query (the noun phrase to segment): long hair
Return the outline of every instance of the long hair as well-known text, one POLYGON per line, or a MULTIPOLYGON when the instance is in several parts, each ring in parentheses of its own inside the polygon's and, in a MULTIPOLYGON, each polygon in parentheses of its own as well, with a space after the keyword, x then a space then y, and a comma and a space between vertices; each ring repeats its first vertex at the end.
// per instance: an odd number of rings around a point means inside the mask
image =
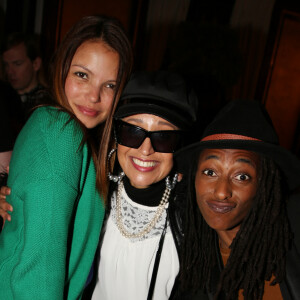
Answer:
MULTIPOLYGON (((230 247, 231 251, 228 261, 221 275, 215 296, 217 300, 221 294, 228 299, 237 299, 239 290, 243 290, 244 299, 263 299, 265 281, 270 280, 273 274, 276 278, 271 284, 279 283, 285 278, 286 256, 292 236, 287 216, 285 199, 286 191, 280 172, 272 160, 261 156, 261 166, 259 172, 258 186, 252 209, 242 223, 239 230, 230 247)), ((216 265, 218 253, 215 249, 216 232, 208 226, 201 214, 196 202, 195 189, 195 176, 197 169, 197 164, 195 164, 189 175, 189 181, 185 229, 185 238, 182 251, 182 265, 180 273, 180 278, 182 289, 189 288, 193 290, 200 289, 204 291, 211 286, 212 267, 216 265)))
MULTIPOLYGON (((52 73, 52 84, 54 97, 60 107, 66 110, 76 119, 69 104, 64 90, 66 80, 72 60, 79 46, 88 41, 100 41, 104 43, 119 55, 119 65, 115 93, 113 103, 107 119, 104 123, 97 126, 96 130, 92 130, 94 137, 99 140, 95 143, 91 142, 93 157, 95 161, 97 176, 96 174, 97 188, 106 202, 108 188, 107 171, 106 162, 108 150, 112 144, 112 118, 117 105, 122 90, 128 78, 132 68, 133 58, 131 45, 120 22, 114 18, 102 16, 88 16, 83 18, 71 28, 60 45, 54 57, 52 73)), ((88 131, 83 128, 86 136, 88 131)))

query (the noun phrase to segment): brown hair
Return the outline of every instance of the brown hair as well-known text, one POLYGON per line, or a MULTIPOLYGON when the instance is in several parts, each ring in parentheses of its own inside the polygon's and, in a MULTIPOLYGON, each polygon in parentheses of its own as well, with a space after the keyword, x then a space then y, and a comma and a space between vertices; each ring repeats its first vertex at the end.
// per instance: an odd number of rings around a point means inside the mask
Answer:
POLYGON ((58 105, 62 108, 66 110, 76 119, 69 104, 64 91, 65 83, 70 67, 74 55, 79 46, 88 41, 100 41, 104 43, 119 54, 119 66, 116 86, 116 90, 111 110, 108 115, 106 122, 97 126, 96 131, 96 137, 101 139, 94 144, 90 142, 95 163, 97 175, 96 174, 97 187, 100 193, 106 202, 108 190, 107 170, 106 161, 108 151, 113 144, 112 137, 112 118, 122 90, 128 78, 132 68, 133 58, 131 45, 120 22, 114 18, 103 16, 88 16, 83 18, 72 27, 63 40, 58 49, 54 58, 54 62, 52 72, 52 84, 54 97, 58 105), (94 146, 99 144, 99 148, 94 146))
POLYGON ((2 54, 8 50, 20 44, 24 43, 26 49, 26 53, 30 60, 33 61, 38 57, 42 57, 41 47, 40 42, 40 37, 36 34, 17 32, 13 32, 8 35, 5 40, 2 46, 1 52, 2 54))

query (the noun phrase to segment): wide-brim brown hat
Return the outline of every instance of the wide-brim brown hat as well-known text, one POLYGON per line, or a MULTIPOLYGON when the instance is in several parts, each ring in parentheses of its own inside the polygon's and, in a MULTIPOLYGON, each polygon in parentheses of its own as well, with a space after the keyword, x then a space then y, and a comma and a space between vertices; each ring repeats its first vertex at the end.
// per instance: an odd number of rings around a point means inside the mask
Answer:
POLYGON ((290 191, 300 186, 300 160, 288 150, 280 146, 277 134, 270 118, 266 110, 258 101, 250 100, 235 100, 226 105, 217 115, 213 121, 206 128, 200 141, 192 144, 182 149, 175 153, 175 157, 179 170, 184 173, 189 169, 200 151, 203 149, 242 149, 256 152, 260 154, 272 158, 282 172, 289 186, 290 191))

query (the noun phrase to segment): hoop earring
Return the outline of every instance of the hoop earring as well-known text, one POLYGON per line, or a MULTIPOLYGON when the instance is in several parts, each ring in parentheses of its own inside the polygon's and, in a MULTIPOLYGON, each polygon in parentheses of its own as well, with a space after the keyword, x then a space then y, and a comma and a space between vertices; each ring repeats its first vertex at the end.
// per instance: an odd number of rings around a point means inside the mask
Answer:
POLYGON ((118 148, 115 148, 111 150, 108 155, 107 164, 108 174, 107 172, 108 179, 114 182, 121 182, 122 179, 125 175, 126 174, 122 171, 119 175, 114 175, 109 172, 109 164, 110 166, 109 162, 111 158, 115 151, 116 153, 117 149, 118 148))
POLYGON ((167 188, 171 190, 174 189, 175 186, 177 182, 178 178, 178 173, 175 173, 174 177, 173 178, 171 183, 170 180, 170 176, 167 176, 166 179, 166 184, 167 188))

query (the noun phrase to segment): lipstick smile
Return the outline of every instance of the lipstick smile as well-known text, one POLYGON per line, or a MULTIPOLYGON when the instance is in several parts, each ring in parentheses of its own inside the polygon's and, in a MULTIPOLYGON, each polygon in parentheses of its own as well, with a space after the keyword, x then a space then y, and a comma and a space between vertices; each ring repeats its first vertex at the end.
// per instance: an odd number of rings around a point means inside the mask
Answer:
POLYGON ((207 202, 208 207, 213 211, 213 212, 218 213, 224 214, 232 211, 236 206, 236 205, 232 203, 222 202, 214 201, 211 201, 207 202))
POLYGON ((78 110, 83 114, 90 117, 94 117, 98 116, 100 112, 96 110, 88 108, 84 106, 77 105, 78 110))
POLYGON ((153 170, 158 164, 158 162, 154 161, 147 161, 143 160, 133 157, 132 156, 131 160, 134 167, 139 171, 144 172, 148 172, 153 170))

